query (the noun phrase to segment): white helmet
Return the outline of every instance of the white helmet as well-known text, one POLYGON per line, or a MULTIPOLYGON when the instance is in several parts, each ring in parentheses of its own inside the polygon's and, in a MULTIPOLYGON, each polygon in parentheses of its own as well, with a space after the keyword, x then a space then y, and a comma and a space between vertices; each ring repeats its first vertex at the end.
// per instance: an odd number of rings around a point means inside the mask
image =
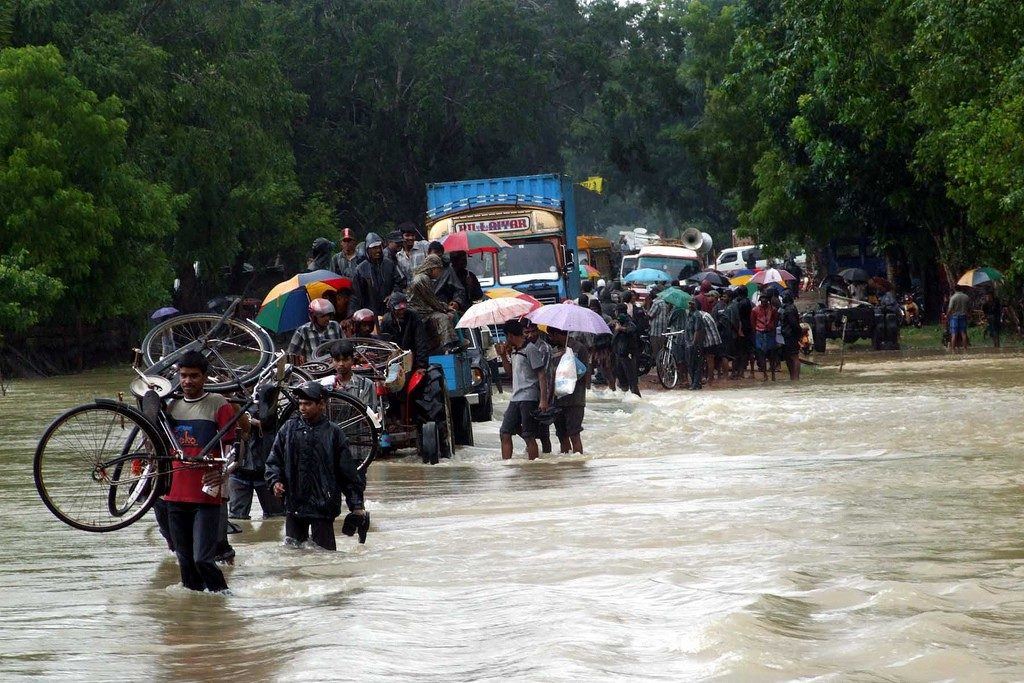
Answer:
POLYGON ((309 316, 311 321, 317 316, 324 315, 333 315, 335 312, 335 307, 328 299, 318 298, 311 301, 308 307, 309 316))

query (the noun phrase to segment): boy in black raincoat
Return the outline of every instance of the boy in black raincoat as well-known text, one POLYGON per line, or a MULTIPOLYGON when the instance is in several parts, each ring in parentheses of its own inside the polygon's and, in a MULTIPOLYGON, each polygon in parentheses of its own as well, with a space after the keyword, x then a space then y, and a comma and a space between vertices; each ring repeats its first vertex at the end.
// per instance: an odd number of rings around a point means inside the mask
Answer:
POLYGON ((275 495, 284 498, 286 540, 298 545, 310 539, 325 550, 337 550, 333 523, 341 511, 341 499, 343 495, 352 514, 346 520, 346 534, 352 520, 360 533, 360 541, 364 540, 368 521, 363 502, 365 479, 350 451, 346 436, 341 428, 327 419, 324 389, 319 383, 311 380, 293 391, 299 402, 299 414, 288 421, 280 428, 266 463, 266 482, 275 495))

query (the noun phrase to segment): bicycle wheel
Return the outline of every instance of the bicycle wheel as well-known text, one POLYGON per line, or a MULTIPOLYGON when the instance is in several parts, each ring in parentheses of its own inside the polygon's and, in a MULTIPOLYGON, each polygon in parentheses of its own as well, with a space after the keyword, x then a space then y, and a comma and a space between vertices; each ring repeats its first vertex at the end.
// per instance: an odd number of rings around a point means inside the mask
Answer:
POLYGON ((113 468, 108 494, 107 504, 109 513, 116 517, 124 517, 140 499, 145 500, 153 486, 158 489, 157 495, 161 494, 160 487, 156 485, 167 480, 157 479, 159 461, 153 457, 123 459, 130 454, 151 451, 152 447, 137 425, 131 432, 126 440, 121 452, 122 457, 113 468))
POLYGON ((45 431, 36 449, 33 467, 35 485, 44 504, 59 519, 73 528, 93 532, 106 532, 124 528, 141 518, 153 504, 169 464, 166 448, 153 427, 141 416, 123 405, 97 403, 77 407, 58 417, 45 431))
POLYGON ((365 470, 376 457, 379 450, 379 431, 367 413, 367 406, 354 397, 338 392, 327 392, 327 418, 342 427, 348 440, 350 452, 359 465, 360 469, 365 470))
POLYGON ((237 381, 248 386, 272 363, 274 348, 273 341, 262 329, 249 322, 228 318, 218 327, 222 316, 210 314, 190 314, 172 318, 158 325, 148 332, 142 343, 143 360, 147 366, 152 366, 178 349, 197 339, 209 337, 203 352, 210 362, 208 390, 219 390, 237 387, 237 381), (216 333, 210 336, 216 326, 216 333))
POLYGON ((678 382, 678 369, 671 349, 667 347, 660 350, 658 356, 656 364, 657 375, 660 382, 664 388, 670 390, 675 388, 678 382))

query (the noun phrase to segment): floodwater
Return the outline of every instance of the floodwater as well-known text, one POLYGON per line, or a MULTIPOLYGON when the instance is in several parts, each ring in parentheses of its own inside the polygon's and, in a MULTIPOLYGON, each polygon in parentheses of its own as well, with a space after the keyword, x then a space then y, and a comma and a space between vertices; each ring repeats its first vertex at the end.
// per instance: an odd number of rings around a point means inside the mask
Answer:
POLYGON ((806 381, 705 392, 652 393, 642 399, 595 393, 588 404, 584 456, 500 462, 495 423, 477 425, 478 446, 435 468, 409 461, 373 464, 367 496, 374 526, 365 547, 340 536, 338 554, 284 548, 280 520, 243 522, 244 533, 231 537, 239 555, 227 575, 233 596, 187 593, 149 515, 129 529, 102 535, 75 531, 54 519, 38 500, 30 475, 34 444, 50 418, 66 407, 125 388, 129 374, 112 370, 38 382, 18 382, 0 404, 0 669, 3 681, 29 677, 119 680, 613 680, 1024 680, 1024 549, 1020 427, 1024 408, 1024 358, 1005 357, 847 363, 841 375, 828 367, 804 374, 806 381))

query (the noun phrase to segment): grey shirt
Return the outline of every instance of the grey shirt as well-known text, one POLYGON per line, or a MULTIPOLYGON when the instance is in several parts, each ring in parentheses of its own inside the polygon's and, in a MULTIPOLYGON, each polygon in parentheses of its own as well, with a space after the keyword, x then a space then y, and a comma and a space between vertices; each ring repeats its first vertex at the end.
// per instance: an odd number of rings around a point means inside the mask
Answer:
POLYGON ((948 304, 948 315, 968 315, 970 307, 970 299, 966 293, 957 291, 950 298, 948 304))
POLYGON ((512 383, 513 391, 509 401, 539 401, 540 396, 538 372, 545 372, 546 362, 545 354, 535 343, 528 343, 525 347, 512 353, 511 359, 512 371, 512 383))

